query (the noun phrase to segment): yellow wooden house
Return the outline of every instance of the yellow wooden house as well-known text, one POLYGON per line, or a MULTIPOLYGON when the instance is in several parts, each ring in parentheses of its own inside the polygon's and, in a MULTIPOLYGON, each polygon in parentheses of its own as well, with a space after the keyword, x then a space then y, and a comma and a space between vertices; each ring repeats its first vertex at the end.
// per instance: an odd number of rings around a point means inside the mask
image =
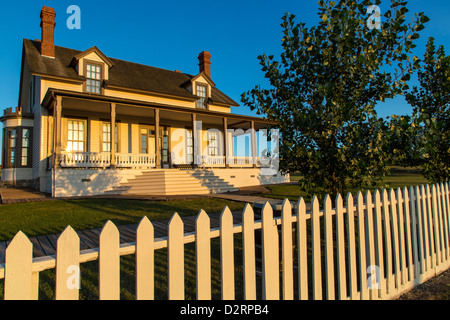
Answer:
POLYGON ((238 115, 230 112, 238 104, 217 88, 211 77, 209 52, 204 51, 199 54, 199 74, 191 75, 175 70, 167 70, 107 57, 97 46, 81 51, 54 45, 55 10, 44 6, 41 12, 42 40, 24 40, 21 69, 19 103, 17 108, 7 108, 0 120, 3 124, 2 182, 14 184, 30 185, 55 197, 112 194, 143 194, 152 195, 197 194, 234 191, 243 186, 289 182, 289 177, 276 172, 264 173, 263 169, 273 165, 274 157, 265 162, 261 160, 261 154, 275 154, 262 149, 260 130, 277 124, 257 117, 238 115), (246 151, 238 155, 238 136, 247 136, 246 151))

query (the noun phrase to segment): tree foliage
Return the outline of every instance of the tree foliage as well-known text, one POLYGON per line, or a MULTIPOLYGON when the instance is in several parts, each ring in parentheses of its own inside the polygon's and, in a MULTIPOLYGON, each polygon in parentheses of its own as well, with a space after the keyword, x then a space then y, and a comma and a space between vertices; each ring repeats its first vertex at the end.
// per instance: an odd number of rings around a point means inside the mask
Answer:
POLYGON ((384 12, 381 23, 381 29, 369 28, 366 23, 371 14, 366 11, 373 3, 367 0, 321 1, 318 9, 319 23, 315 26, 307 27, 305 23, 295 23, 293 14, 286 13, 282 18, 283 37, 281 42, 283 50, 279 61, 275 60, 273 55, 262 55, 258 57, 264 73, 270 84, 269 89, 258 86, 242 95, 242 102, 254 110, 270 119, 278 120, 281 135, 280 152, 282 170, 291 172, 300 171, 304 177, 301 184, 308 193, 331 193, 344 192, 347 185, 362 186, 365 177, 376 179, 386 174, 387 152, 383 134, 387 127, 386 121, 377 117, 375 109, 376 102, 399 95, 406 88, 410 75, 417 66, 417 59, 410 54, 415 42, 428 19, 423 13, 416 14, 412 23, 406 23, 406 2, 393 0, 388 11, 384 12))
POLYGON ((421 151, 421 166, 425 177, 432 182, 441 182, 450 179, 450 56, 446 56, 443 45, 436 48, 434 42, 434 38, 429 38, 427 44, 422 67, 418 72, 419 86, 414 86, 412 90, 406 94, 406 99, 413 107, 413 118, 416 134, 422 138, 418 141, 418 146, 421 151))

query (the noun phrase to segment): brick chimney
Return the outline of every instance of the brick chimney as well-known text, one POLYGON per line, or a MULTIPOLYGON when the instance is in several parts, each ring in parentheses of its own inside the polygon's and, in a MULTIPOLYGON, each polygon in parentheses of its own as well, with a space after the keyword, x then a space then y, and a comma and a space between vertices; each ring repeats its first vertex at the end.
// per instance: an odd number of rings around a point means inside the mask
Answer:
POLYGON ((210 61, 211 55, 209 52, 205 51, 204 51, 200 53, 198 57, 199 61, 199 69, 200 73, 203 72, 205 72, 210 78, 211 76, 211 72, 210 67, 211 63, 210 61))
POLYGON ((48 7, 43 5, 40 16, 41 18, 41 55, 53 58, 55 57, 54 35, 55 19, 56 14, 53 8, 48 7))

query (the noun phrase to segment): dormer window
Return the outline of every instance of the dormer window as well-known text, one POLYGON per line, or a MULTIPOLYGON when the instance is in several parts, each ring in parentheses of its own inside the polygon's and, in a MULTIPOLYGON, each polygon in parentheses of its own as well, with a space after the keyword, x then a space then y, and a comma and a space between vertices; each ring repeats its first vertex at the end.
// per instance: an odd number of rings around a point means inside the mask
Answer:
POLYGON ((197 94, 200 98, 197 102, 197 108, 207 109, 206 108, 206 100, 207 94, 206 96, 207 88, 207 87, 203 85, 197 85, 196 90, 197 94))
POLYGON ((88 63, 86 63, 86 92, 91 93, 101 94, 102 69, 102 66, 98 64, 88 63))

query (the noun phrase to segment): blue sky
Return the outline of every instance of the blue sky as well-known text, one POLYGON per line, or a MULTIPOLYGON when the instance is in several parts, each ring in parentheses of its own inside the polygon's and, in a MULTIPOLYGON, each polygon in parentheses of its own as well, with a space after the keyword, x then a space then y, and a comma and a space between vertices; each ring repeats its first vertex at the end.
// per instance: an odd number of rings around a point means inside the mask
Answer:
MULTIPOLYGON (((192 74, 198 74, 198 54, 205 49, 212 54, 211 74, 216 86, 240 104, 240 93, 250 90, 257 84, 266 84, 257 57, 263 53, 279 56, 281 49, 281 18, 286 11, 296 15, 296 22, 305 22, 309 27, 318 23, 317 11, 318 5, 316 0, 295 1, 251 0, 147 1, 126 1, 42 0, 23 1, 6 1, 2 3, 2 18, 0 22, 2 45, 0 52, 0 113, 4 108, 17 106, 19 85, 22 38, 40 39, 40 10, 44 4, 56 9, 55 44, 81 50, 85 50, 95 45, 108 56, 171 70, 178 70, 192 74), (70 15, 66 11, 71 4, 81 8, 81 30, 69 30, 65 24, 70 15)), ((407 5, 411 12, 425 12, 431 20, 421 34, 415 54, 422 59, 428 37, 434 35, 437 45, 443 44, 450 53, 450 20, 448 14, 450 7, 448 0, 430 0, 426 1, 410 0, 407 5)), ((392 114, 410 114, 411 108, 401 96, 378 106, 377 111, 383 117, 392 114)), ((234 113, 254 115, 247 107, 232 108, 234 113)), ((390 1, 381 0, 381 14, 390 1)))

